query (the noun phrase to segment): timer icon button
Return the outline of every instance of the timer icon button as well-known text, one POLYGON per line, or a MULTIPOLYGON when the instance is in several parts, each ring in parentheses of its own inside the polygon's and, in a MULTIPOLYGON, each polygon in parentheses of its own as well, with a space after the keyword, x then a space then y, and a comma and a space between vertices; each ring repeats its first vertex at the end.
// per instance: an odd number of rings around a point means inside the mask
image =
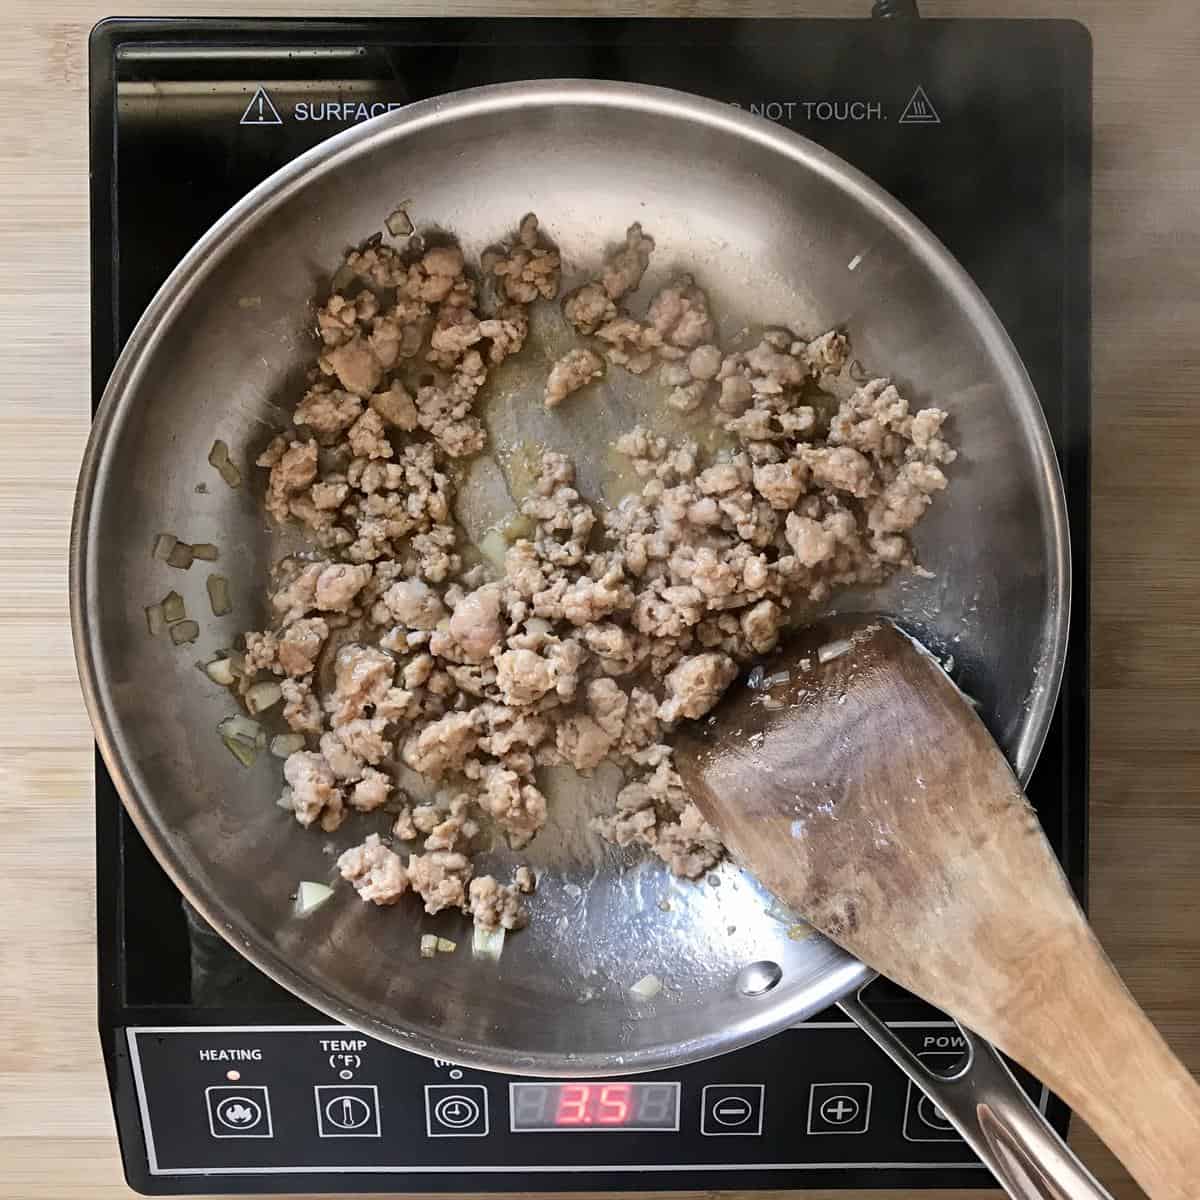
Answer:
POLYGON ((450 1085, 426 1085, 425 1090, 426 1124, 428 1137, 485 1137, 489 1131, 487 1090, 483 1085, 454 1084, 450 1085))
POLYGON ((452 1095, 444 1098, 437 1103, 434 1110, 435 1120, 442 1125, 452 1129, 460 1129, 475 1123, 480 1115, 478 1105, 469 1097, 452 1095))
POLYGON ((701 1111, 701 1132, 703 1136, 760 1135, 762 1131, 765 1086, 761 1084, 709 1085, 703 1089, 701 1111))

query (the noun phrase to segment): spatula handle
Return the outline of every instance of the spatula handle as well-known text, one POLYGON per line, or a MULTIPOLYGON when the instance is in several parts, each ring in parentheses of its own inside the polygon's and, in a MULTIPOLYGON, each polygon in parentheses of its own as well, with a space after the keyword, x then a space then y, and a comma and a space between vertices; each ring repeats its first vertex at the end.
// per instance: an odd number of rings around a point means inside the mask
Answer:
POLYGON ((968 1046, 968 1060, 956 1075, 947 1079, 931 1072, 857 996, 840 1002, 840 1006, 911 1080, 933 1101, 990 1170, 1012 1200, 1112 1200, 1109 1194, 1058 1136, 1039 1109, 1032 1104, 994 1048, 961 1027, 968 1046))
POLYGON ((1126 988, 1089 930, 1082 930, 1073 952, 1063 952, 1055 996, 1043 994, 1041 1003, 1020 1014, 1012 1013, 1004 1034, 1005 1049, 1060 1095, 1113 1151, 1152 1200, 1193 1200, 1200 1195, 1200 1085, 1174 1054, 1126 988))

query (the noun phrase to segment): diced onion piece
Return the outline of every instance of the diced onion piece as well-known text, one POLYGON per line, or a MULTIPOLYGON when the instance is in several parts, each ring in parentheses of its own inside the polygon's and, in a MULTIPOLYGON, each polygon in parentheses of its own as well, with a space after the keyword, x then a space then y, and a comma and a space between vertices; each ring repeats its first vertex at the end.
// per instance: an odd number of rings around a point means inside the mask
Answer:
POLYGON ((276 681, 268 680, 253 685, 246 691, 245 700, 247 708, 252 715, 256 715, 272 707, 282 699, 282 693, 280 685, 276 681))
POLYGON ((522 539, 530 538, 534 535, 536 528, 535 522, 529 517, 519 512, 513 512, 502 521, 499 528, 505 539, 510 544, 522 539))
POLYGON ((790 926, 800 921, 799 915, 776 899, 773 899, 769 907, 765 909, 766 914, 774 920, 790 926))
POLYGON ((492 929, 487 929, 476 924, 473 931, 472 950, 473 957, 485 959, 492 961, 498 961, 503 951, 506 932, 502 926, 492 929))
POLYGON ((818 650, 818 661, 823 665, 845 654, 853 647, 850 639, 840 639, 823 645, 818 650))
POLYGON ((153 548, 153 557, 157 560, 168 561, 177 544, 177 540, 174 535, 167 533, 161 533, 156 536, 153 548))
POLYGON ((230 659, 222 656, 205 665, 205 672, 213 682, 225 687, 231 686, 236 680, 230 659))
POLYGON ((790 678, 790 672, 785 670, 773 673, 763 681, 765 687, 770 688, 782 683, 788 682, 790 678))
POLYGON ((189 569, 192 564, 194 556, 191 546, 185 542, 177 541, 166 561, 168 565, 178 569, 185 570, 189 569))
POLYGON ((305 745, 305 738, 303 734, 293 733, 289 734, 278 734, 271 739, 269 747, 272 755, 281 759, 285 759, 298 752, 303 750, 305 745))
POLYGON ((230 458, 227 444, 219 439, 214 442, 207 460, 219 473, 226 484, 232 488, 239 487, 241 480, 240 472, 230 458))
POLYGON ((181 596, 176 591, 170 591, 161 603, 164 619, 168 624, 172 624, 185 618, 187 614, 185 604, 181 596))
POLYGON ((161 603, 148 606, 144 609, 148 631, 151 636, 158 636, 167 627, 161 603))
POLYGON ((260 750, 260 738, 264 737, 261 725, 240 714, 236 714, 222 720, 217 727, 218 732, 227 748, 243 765, 249 767, 254 763, 260 750))
POLYGON ((804 922, 797 922, 788 928, 787 935, 790 941, 803 941, 810 937, 815 933, 815 929, 810 925, 804 922))
POLYGON ((332 888, 323 883, 310 881, 301 881, 297 889, 295 907, 296 915, 301 916, 307 914, 326 902, 334 894, 332 888))
POLYGON ((437 952, 438 936, 431 934, 426 934, 421 936, 420 941, 420 953, 421 957, 430 959, 434 958, 437 952))
POLYGON ((408 214, 402 207, 389 214, 385 221, 385 225, 390 235, 394 237, 406 237, 414 233, 414 225, 408 214))
POLYGON ((487 531, 479 541, 478 546, 481 555, 494 567, 500 571, 504 570, 505 558, 509 547, 504 535, 497 529, 493 528, 487 531))
POLYGON ((441 953, 453 953, 457 947, 457 942, 440 936, 436 940, 437 950, 441 953))
POLYGON ((233 738, 223 737, 222 740, 229 750, 243 766, 248 767, 252 766, 258 756, 258 748, 233 738))
POLYGON ((288 786, 283 787, 280 797, 275 802, 276 806, 281 808, 289 812, 294 812, 294 798, 292 789, 288 786))
POLYGON ((344 263, 335 273, 332 277, 330 283, 331 291, 336 292, 340 292, 354 282, 356 278, 355 270, 344 263))
POLYGON ((191 549, 194 558, 199 560, 208 561, 217 561, 219 557, 219 549, 215 544, 209 543, 198 543, 192 545, 191 549))
POLYGON ((212 611, 214 615, 219 617, 227 614, 232 611, 232 606, 227 579, 223 575, 213 574, 208 576, 206 584, 212 611))
POLYGON ((188 644, 195 641, 198 637, 200 632, 199 624, 193 620, 183 620, 170 625, 170 634, 172 642, 176 645, 188 644))
POLYGON ((762 687, 765 674, 764 668, 761 665, 753 667, 747 678, 746 686, 752 690, 756 690, 762 687))
POLYGON ((661 980, 653 974, 647 974, 630 987, 629 992, 635 998, 642 1001, 651 1000, 661 992, 663 986, 661 980))
POLYGON ((254 743, 261 731, 261 724, 239 713, 223 719, 218 726, 219 731, 224 734, 254 743))

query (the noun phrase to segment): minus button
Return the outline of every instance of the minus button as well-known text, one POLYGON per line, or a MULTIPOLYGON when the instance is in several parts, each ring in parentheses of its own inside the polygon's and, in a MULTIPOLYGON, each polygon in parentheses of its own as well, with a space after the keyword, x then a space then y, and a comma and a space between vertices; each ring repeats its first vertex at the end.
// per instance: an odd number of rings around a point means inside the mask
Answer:
POLYGON ((703 1090, 701 1109, 701 1133, 705 1136, 759 1135, 762 1131, 765 1086, 761 1084, 722 1084, 706 1086, 703 1090))
POLYGON ((726 1126, 738 1126, 746 1123, 752 1115, 752 1107, 747 1099, 740 1097, 735 1097, 719 1102, 713 1109, 713 1114, 718 1124, 726 1126))

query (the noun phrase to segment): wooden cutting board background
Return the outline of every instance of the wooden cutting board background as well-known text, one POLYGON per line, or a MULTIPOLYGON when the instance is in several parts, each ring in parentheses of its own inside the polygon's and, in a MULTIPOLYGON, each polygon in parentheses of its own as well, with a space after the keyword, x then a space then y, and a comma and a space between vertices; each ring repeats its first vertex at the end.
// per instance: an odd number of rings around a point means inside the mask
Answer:
MULTIPOLYGON (((1092 915, 1102 938, 1133 990, 1192 1068, 1200 1069, 1200 479, 1200 34, 1193 0, 923 0, 927 16, 1049 16, 1078 18, 1093 30, 1096 52, 1094 540, 1093 565, 1092 915)), ((94 1024, 94 910, 91 742, 77 687, 68 629, 66 550, 73 488, 88 426, 88 269, 86 34, 108 10, 93 0, 0 0, 0 315, 0 804, 0 1199, 97 1200, 131 1195, 122 1180, 94 1024)), ((173 0, 156 11, 197 15, 589 13, 587 0, 547 7, 507 0, 447 0, 444 5, 274 3, 242 4, 173 0)), ((617 0, 602 7, 615 15, 863 15, 870 0, 617 0)), ((1073 1141, 1120 1200, 1140 1194, 1082 1128, 1073 1141)), ((125 0, 120 15, 152 15, 156 6, 125 0)))

